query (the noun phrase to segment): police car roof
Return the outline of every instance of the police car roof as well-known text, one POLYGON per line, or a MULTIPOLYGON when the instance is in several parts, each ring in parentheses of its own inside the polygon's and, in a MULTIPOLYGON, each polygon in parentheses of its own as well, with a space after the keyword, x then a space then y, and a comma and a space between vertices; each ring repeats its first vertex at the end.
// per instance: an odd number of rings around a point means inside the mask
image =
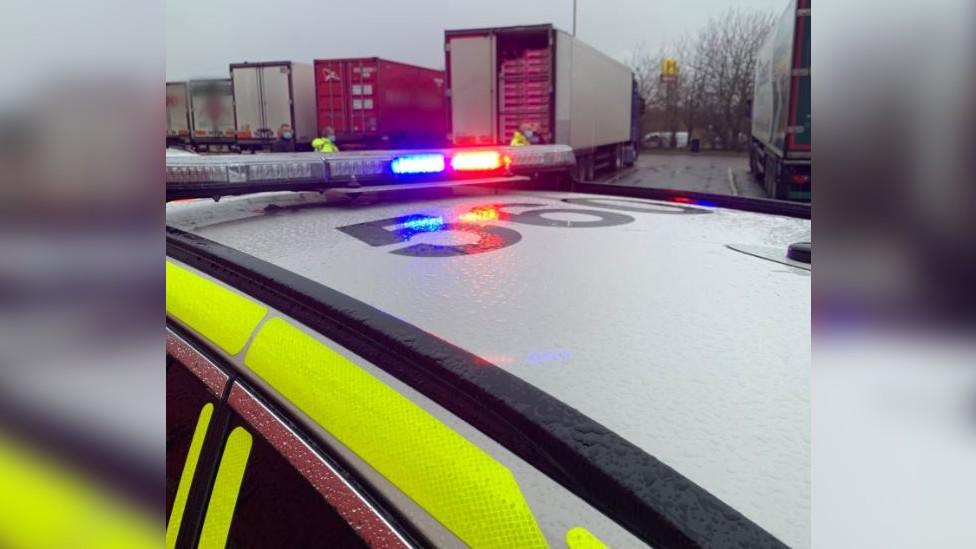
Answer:
POLYGON ((809 546, 809 470, 810 272, 784 258, 788 244, 810 238, 809 220, 715 208, 559 192, 512 192, 489 194, 468 190, 467 194, 435 199, 334 205, 317 193, 284 193, 169 203, 166 224, 234 248, 356 298, 493 363, 584 413, 686 476, 790 546, 809 546), (503 228, 486 235, 470 226, 503 228), (728 246, 755 251, 751 256, 728 246))

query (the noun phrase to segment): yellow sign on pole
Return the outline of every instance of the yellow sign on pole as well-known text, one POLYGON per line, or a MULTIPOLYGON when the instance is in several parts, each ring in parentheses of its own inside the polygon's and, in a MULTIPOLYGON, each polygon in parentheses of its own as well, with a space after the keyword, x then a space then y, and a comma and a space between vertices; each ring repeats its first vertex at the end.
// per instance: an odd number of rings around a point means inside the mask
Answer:
POLYGON ((673 58, 664 58, 661 64, 661 82, 673 82, 677 80, 679 69, 677 60, 673 58))

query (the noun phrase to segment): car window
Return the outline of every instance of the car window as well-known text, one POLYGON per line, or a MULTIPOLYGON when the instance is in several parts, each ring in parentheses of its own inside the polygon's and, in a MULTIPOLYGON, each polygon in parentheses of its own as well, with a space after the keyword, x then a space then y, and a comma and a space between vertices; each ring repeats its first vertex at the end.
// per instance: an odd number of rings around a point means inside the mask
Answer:
POLYGON ((399 534, 315 452, 281 421, 237 383, 233 392, 226 390, 230 377, 178 336, 167 335, 167 455, 166 486, 167 548, 175 547, 182 529, 181 546, 214 547, 325 547, 350 548, 367 547, 364 538, 388 547, 406 546, 399 534), (344 513, 338 512, 330 502, 342 505, 344 513), (267 436, 277 437, 273 444, 267 436))
POLYGON ((166 514, 167 524, 171 523, 174 502, 179 491, 184 506, 189 492, 189 481, 193 476, 193 470, 198 462, 203 439, 210 426, 217 399, 205 385, 172 355, 167 354, 166 385, 167 396, 166 417, 166 514), (185 486, 182 492, 179 487, 187 468, 185 486), (189 454, 193 445, 194 455, 189 454))
MULTIPOLYGON (((246 453, 243 474, 227 537, 227 548, 262 547, 315 547, 358 548, 367 546, 354 530, 307 480, 262 437, 253 430, 240 416, 233 414, 229 428, 228 447, 237 454, 227 459, 242 459, 246 453), (243 452, 241 442, 231 448, 235 441, 246 440, 246 436, 251 438, 250 451, 243 452)), ((221 459, 221 468, 228 467, 226 459, 221 459)), ((205 520, 204 533, 208 529, 205 520)))

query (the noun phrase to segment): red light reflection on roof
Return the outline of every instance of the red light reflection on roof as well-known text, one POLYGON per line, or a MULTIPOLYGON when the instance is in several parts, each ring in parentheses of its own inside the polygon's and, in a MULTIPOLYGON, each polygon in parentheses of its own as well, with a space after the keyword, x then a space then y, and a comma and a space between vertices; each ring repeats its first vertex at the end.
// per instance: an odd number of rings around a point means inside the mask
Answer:
POLYGON ((497 209, 493 207, 479 207, 471 210, 460 215, 459 220, 463 222, 478 223, 482 223, 491 221, 495 221, 499 219, 499 213, 497 209))
POLYGON ((507 365, 511 365, 514 361, 513 356, 503 355, 493 355, 489 356, 481 357, 483 360, 489 363, 502 366, 507 365))

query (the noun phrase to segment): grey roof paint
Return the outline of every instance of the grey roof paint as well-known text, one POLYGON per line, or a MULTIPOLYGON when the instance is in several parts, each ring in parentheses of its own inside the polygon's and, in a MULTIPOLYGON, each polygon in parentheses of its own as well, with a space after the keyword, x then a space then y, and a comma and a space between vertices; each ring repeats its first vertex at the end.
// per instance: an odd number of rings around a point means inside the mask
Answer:
MULTIPOLYGON (((417 258, 387 253, 406 244, 372 247, 335 229, 344 225, 412 214, 440 215, 447 223, 474 207, 507 202, 536 203, 552 209, 597 209, 564 203, 559 199, 581 195, 536 192, 461 197, 423 202, 388 203, 362 207, 313 207, 265 212, 266 203, 314 205, 322 200, 317 194, 257 195, 232 199, 175 203, 167 207, 167 223, 223 243, 342 291, 489 360, 573 406, 670 465, 791 546, 809 547, 809 471, 810 272, 729 250, 727 243, 779 247, 810 238, 810 221, 717 209, 710 215, 674 215, 608 210, 634 217, 632 224, 591 228, 548 227, 501 221, 496 224, 519 231, 523 239, 514 245, 482 254, 443 258, 417 258)), ((416 234, 409 243, 452 244, 472 242, 472 234, 455 232, 433 232, 416 234)), ((593 216, 551 214, 552 219, 590 221, 593 216)), ((607 205, 621 199, 599 197, 607 205)))

